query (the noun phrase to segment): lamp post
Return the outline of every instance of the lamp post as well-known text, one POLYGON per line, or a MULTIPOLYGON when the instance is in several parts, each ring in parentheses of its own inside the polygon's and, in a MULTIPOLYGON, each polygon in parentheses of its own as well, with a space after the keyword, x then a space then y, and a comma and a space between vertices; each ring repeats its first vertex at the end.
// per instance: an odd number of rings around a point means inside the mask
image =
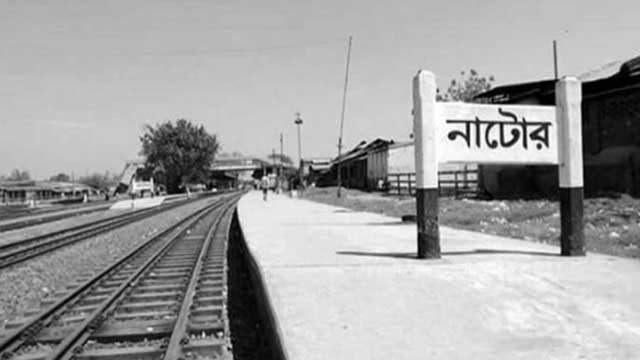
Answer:
POLYGON ((303 163, 302 159, 301 150, 301 132, 300 127, 303 123, 303 121, 300 116, 300 112, 295 112, 296 118, 294 122, 297 126, 298 138, 298 144, 299 166, 299 180, 301 188, 302 186, 302 176, 303 178, 302 169, 303 163))

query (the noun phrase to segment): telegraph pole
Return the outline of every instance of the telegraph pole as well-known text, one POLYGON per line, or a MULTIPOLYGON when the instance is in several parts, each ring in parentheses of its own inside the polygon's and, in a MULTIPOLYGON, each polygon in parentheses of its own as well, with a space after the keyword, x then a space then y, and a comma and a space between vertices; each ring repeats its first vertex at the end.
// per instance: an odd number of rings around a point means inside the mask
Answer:
POLYGON ((296 118, 294 122, 297 126, 298 138, 298 144, 299 166, 299 171, 298 169, 299 177, 300 187, 302 187, 302 176, 303 178, 302 169, 303 163, 302 159, 301 150, 301 137, 300 128, 303 123, 303 121, 300 116, 300 112, 296 112, 296 118))
POLYGON ((348 81, 349 70, 351 49, 352 41, 352 36, 349 36, 346 67, 344 86, 342 106, 340 125, 340 132, 338 142, 338 147, 337 180, 337 197, 341 197, 341 184, 342 186, 341 172, 340 159, 341 155, 343 134, 344 119, 346 104, 346 100, 348 81))
POLYGON ((284 178, 283 167, 283 134, 281 131, 280 136, 280 159, 279 182, 279 187, 281 191, 282 189, 282 183, 284 178))
POLYGON ((557 53, 557 44, 556 40, 553 40, 553 52, 554 70, 554 79, 557 80, 558 80, 558 72, 557 53))
POLYGON ((275 148, 272 148, 272 172, 277 172, 276 163, 276 155, 275 148))

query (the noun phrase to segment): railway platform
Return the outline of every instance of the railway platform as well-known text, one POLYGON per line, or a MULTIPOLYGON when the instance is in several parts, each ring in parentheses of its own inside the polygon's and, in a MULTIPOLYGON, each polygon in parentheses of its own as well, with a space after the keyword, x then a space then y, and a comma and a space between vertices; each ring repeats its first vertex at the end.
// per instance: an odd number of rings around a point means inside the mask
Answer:
POLYGON ((266 203, 257 191, 243 196, 238 206, 238 216, 249 254, 264 288, 263 305, 270 310, 274 328, 286 358, 291 360, 328 359, 640 359, 640 261, 590 253, 585 257, 559 257, 559 246, 555 246, 441 227, 442 260, 416 260, 416 225, 402 223, 399 219, 270 194, 266 203))

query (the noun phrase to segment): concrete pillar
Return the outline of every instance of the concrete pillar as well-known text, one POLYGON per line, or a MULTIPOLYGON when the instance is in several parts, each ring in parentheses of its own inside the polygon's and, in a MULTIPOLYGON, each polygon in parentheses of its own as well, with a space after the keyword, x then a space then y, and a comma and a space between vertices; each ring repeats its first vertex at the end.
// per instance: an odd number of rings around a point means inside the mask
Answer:
POLYGON ((581 108, 582 92, 580 81, 573 77, 564 77, 556 83, 556 113, 558 128, 558 157, 561 227, 561 254, 567 256, 576 256, 585 255, 585 248, 583 222, 583 177, 582 126, 581 108))
POLYGON ((420 70, 413 80, 413 101, 415 152, 416 186, 416 197, 418 241, 417 258, 436 259, 441 257, 438 217, 438 167, 436 125, 436 86, 435 75, 431 72, 420 70))

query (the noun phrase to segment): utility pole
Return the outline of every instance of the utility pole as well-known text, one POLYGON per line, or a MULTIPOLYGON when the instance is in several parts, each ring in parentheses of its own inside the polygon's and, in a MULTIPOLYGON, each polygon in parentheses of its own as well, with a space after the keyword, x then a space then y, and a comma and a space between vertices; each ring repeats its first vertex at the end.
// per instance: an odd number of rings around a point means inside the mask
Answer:
POLYGON ((557 44, 556 40, 553 40, 553 52, 554 70, 554 79, 557 80, 558 80, 558 72, 557 53, 557 44))
POLYGON ((271 168, 272 166, 271 172, 272 170, 271 174, 276 175, 275 178, 275 182, 273 191, 276 192, 277 192, 277 183, 278 179, 277 174, 276 159, 276 155, 275 148, 272 148, 272 157, 271 168))
POLYGON ((272 148, 272 173, 277 173, 276 162, 276 155, 275 148, 272 148))
POLYGON ((301 150, 301 138, 300 127, 303 123, 303 121, 300 116, 300 112, 296 112, 296 118, 294 122, 297 126, 298 136, 298 144, 299 166, 299 171, 298 169, 299 177, 300 187, 302 187, 302 176, 303 178, 302 169, 303 163, 302 159, 301 150))
POLYGON ((279 185, 281 191, 282 189, 282 183, 284 178, 283 169, 283 134, 281 131, 280 136, 280 161, 279 180, 279 185))
POLYGON ((343 131, 345 110, 346 106, 346 97, 347 91, 349 70, 351 49, 352 41, 352 36, 349 36, 346 67, 344 86, 342 106, 340 125, 340 130, 338 142, 338 152, 337 175, 337 197, 341 197, 341 184, 342 186, 341 171, 340 160, 342 148, 343 131))

